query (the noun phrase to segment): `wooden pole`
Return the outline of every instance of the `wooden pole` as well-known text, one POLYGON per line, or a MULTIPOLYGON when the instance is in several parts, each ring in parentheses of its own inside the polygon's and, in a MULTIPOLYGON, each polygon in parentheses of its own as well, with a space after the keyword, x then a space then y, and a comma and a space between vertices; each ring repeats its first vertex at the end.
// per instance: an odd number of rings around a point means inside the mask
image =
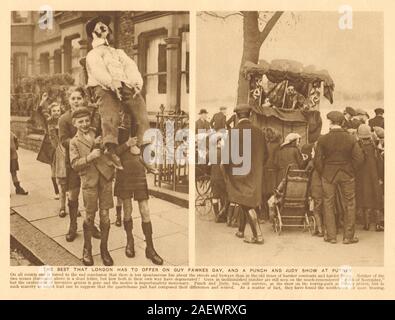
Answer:
POLYGON ((288 86, 288 80, 286 80, 286 83, 284 91, 282 104, 282 108, 284 108, 285 99, 286 95, 286 91, 288 86))

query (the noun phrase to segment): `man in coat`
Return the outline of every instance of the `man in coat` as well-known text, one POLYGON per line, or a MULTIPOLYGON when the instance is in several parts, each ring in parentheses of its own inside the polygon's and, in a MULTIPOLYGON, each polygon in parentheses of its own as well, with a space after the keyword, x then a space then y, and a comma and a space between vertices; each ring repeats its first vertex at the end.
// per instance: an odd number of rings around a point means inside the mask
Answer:
POLYGON ((218 131, 227 127, 226 121, 226 117, 225 113, 226 111, 226 107, 220 107, 220 111, 214 115, 210 122, 210 126, 216 131, 218 131))
POLYGON ((317 171, 321 176, 323 192, 324 212, 324 217, 327 233, 324 240, 333 244, 337 242, 336 237, 335 207, 336 189, 339 187, 345 206, 343 230, 343 243, 348 244, 357 243, 358 239, 355 235, 355 213, 356 209, 355 196, 355 171, 360 167, 364 160, 362 151, 355 137, 349 134, 341 126, 344 120, 343 113, 336 111, 331 111, 326 115, 330 122, 330 129, 329 133, 319 138, 317 143, 317 147, 314 164, 317 171))
POLYGON ((354 120, 353 122, 353 117, 357 116, 356 115, 356 111, 352 108, 353 107, 347 106, 344 111, 343 113, 344 115, 344 121, 342 125, 342 126, 345 130, 354 129, 356 130, 358 128, 359 122, 357 125, 354 120))
POLYGON ((372 129, 372 131, 374 127, 380 127, 384 129, 384 109, 382 108, 376 108, 374 111, 376 115, 376 116, 368 121, 369 125, 372 129))
MULTIPOLYGON (((256 211, 253 209, 260 206, 262 201, 262 188, 263 168, 267 157, 266 142, 263 131, 253 125, 249 119, 251 108, 248 104, 237 105, 235 111, 239 120, 235 128, 230 129, 228 137, 229 156, 229 164, 224 165, 229 202, 237 204, 241 207, 242 213, 251 227, 253 237, 243 239, 245 242, 250 243, 263 244, 263 238, 258 221, 256 211), (242 169, 250 158, 250 169, 237 171, 242 169), (234 159, 240 154, 242 154, 241 161, 236 161, 241 159, 234 159), (250 134, 250 140, 247 138, 250 134)), ((237 237, 244 237, 243 232, 238 232, 237 237)))
POLYGON ((198 115, 199 115, 199 119, 196 121, 195 128, 197 135, 199 132, 199 130, 210 130, 210 124, 207 120, 207 117, 208 113, 206 109, 201 109, 198 115))

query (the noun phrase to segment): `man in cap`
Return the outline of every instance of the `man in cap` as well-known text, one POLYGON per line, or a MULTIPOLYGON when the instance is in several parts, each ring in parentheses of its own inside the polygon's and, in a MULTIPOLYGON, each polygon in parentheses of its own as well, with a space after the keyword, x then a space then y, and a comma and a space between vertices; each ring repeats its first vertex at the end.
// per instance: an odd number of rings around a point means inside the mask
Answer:
POLYGON ((369 120, 369 125, 372 129, 372 131, 374 127, 380 127, 384 129, 384 109, 382 108, 376 108, 374 111, 376 115, 375 117, 369 120))
POLYGON ((83 196, 86 212, 83 226, 84 238, 83 255, 82 259, 84 264, 89 266, 93 265, 92 249, 91 238, 93 234, 94 222, 96 212, 99 208, 101 237, 100 250, 101 255, 104 265, 108 266, 113 265, 113 261, 108 251, 108 241, 110 225, 109 214, 109 209, 113 207, 112 182, 114 175, 114 169, 103 155, 100 148, 101 142, 101 137, 94 138, 94 133, 91 129, 90 111, 84 107, 80 107, 72 112, 72 120, 73 124, 77 129, 76 135, 71 139, 69 148, 71 167, 80 175, 81 179, 83 196))
POLYGON ((314 162, 316 170, 321 176, 323 192, 324 212, 324 219, 327 233, 324 240, 333 244, 337 242, 336 235, 335 206, 336 190, 338 186, 344 201, 345 207, 343 229, 343 244, 350 244, 358 242, 358 238, 355 235, 355 171, 360 167, 364 160, 362 151, 355 137, 349 134, 341 126, 344 120, 343 113, 336 111, 331 111, 326 115, 330 122, 330 132, 318 138, 316 154, 314 162))
POLYGON ((226 117, 225 113, 226 111, 226 107, 222 106, 221 108, 220 106, 220 110, 218 113, 214 114, 210 122, 210 126, 216 131, 218 131, 222 129, 226 129, 227 126, 226 121, 226 117))
POLYGON ((199 115, 199 119, 196 122, 195 127, 196 133, 199 133, 199 130, 210 130, 210 124, 207 120, 207 117, 208 113, 206 109, 201 109, 198 114, 199 115))
POLYGON ((145 102, 140 93, 143 86, 143 80, 136 64, 123 50, 114 48, 110 46, 108 41, 109 37, 112 32, 109 26, 112 17, 106 16, 98 16, 88 21, 86 25, 86 35, 92 39, 92 49, 88 54, 86 58, 86 65, 88 77, 88 81, 87 85, 94 93, 102 120, 102 127, 103 141, 106 153, 116 168, 122 170, 122 166, 119 158, 115 153, 115 148, 118 142, 118 129, 120 121, 119 116, 122 107, 132 115, 138 125, 136 134, 138 145, 131 148, 131 152, 135 154, 139 154, 141 150, 137 147, 144 148, 150 143, 144 140, 144 133, 150 128, 146 106, 145 102))
MULTIPOLYGON (((240 206, 243 216, 241 221, 247 221, 251 228, 252 232, 252 236, 243 240, 249 243, 263 244, 263 238, 256 211, 254 209, 261 205, 262 199, 262 189, 263 169, 267 156, 266 140, 263 131, 253 125, 249 119, 251 108, 247 103, 236 106, 235 111, 239 120, 235 128, 231 129, 228 135, 229 157, 229 164, 224 164, 224 168, 229 201, 240 206), (250 168, 245 172, 236 172, 246 164, 250 158, 250 168), (241 164, 240 161, 240 153, 243 153, 241 164), (250 140, 247 136, 250 135, 250 140)), ((244 230, 239 230, 236 235, 239 237, 244 237, 244 230)))
POLYGON ((354 111, 356 111, 356 115, 355 118, 360 122, 357 128, 358 128, 360 124, 366 124, 369 118, 369 114, 363 109, 362 108, 358 108, 354 111))
POLYGON ((352 129, 356 129, 358 128, 354 126, 356 125, 355 122, 354 124, 352 119, 356 116, 356 111, 352 108, 353 107, 347 106, 344 111, 343 113, 344 117, 344 121, 342 127, 346 130, 352 129))

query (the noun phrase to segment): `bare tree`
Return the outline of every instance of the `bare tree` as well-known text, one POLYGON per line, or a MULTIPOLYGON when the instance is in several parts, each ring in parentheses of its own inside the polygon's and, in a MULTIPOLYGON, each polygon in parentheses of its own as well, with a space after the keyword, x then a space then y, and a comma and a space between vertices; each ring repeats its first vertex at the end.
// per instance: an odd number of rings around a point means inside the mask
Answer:
POLYGON ((204 14, 216 18, 225 19, 231 16, 242 16, 243 20, 243 52, 240 65, 239 74, 237 96, 237 104, 246 103, 248 98, 249 85, 243 74, 243 67, 246 61, 250 61, 254 63, 258 63, 260 49, 262 45, 283 13, 282 11, 270 12, 246 11, 229 13, 222 15, 215 12, 209 12, 205 12, 198 15, 204 14))

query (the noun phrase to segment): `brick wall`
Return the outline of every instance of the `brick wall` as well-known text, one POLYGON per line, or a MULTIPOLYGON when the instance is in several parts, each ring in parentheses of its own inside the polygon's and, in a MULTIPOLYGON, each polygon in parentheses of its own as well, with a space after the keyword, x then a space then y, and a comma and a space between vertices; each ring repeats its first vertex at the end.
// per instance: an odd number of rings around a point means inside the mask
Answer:
POLYGON ((120 14, 119 16, 118 35, 118 42, 117 46, 122 49, 131 57, 133 56, 133 49, 132 49, 134 42, 134 27, 133 20, 134 12, 125 12, 120 14))

